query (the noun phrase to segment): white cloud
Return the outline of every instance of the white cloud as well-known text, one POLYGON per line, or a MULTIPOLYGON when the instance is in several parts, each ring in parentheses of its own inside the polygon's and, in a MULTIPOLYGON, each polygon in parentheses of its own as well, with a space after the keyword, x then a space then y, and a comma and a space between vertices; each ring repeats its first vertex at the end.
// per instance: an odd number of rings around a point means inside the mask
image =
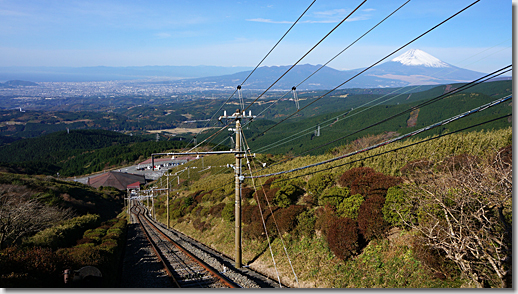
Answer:
POLYGON ((168 33, 162 32, 161 33, 157 33, 153 35, 155 36, 162 39, 168 38, 172 37, 172 35, 168 33))
POLYGON ((253 19, 246 19, 246 21, 257 22, 267 23, 280 24, 291 24, 294 22, 288 21, 276 21, 269 19, 260 18, 257 18, 253 19))
POLYGON ((335 9, 331 10, 315 12, 313 14, 318 17, 327 17, 339 15, 345 15, 347 11, 346 9, 335 9))
POLYGON ((368 9, 364 9, 361 11, 367 12, 371 12, 377 10, 372 8, 366 8, 368 9))

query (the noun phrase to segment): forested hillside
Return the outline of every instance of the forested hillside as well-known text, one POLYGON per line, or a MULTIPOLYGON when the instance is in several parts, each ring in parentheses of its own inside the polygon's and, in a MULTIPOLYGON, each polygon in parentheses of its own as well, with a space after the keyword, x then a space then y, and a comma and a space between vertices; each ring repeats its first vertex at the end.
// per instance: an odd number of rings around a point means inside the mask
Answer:
POLYGON ((82 175, 121 165, 131 164, 139 160, 144 160, 150 157, 151 153, 162 152, 166 150, 182 148, 188 143, 184 141, 154 141, 150 137, 132 136, 110 131, 96 130, 72 130, 69 132, 65 131, 57 132, 42 137, 19 140, 0 148, 0 165, 9 171, 33 174, 47 174, 54 175, 58 172, 63 176, 82 175))
MULTIPOLYGON (((244 133, 252 150, 259 153, 283 154, 289 152, 296 155, 305 152, 311 154, 323 154, 334 147, 350 143, 360 138, 371 135, 383 135, 388 138, 401 134, 405 134, 452 117, 508 95, 512 93, 511 84, 506 81, 480 84, 465 91, 448 96, 444 96, 433 103, 428 102, 459 86, 462 84, 439 86, 426 91, 399 96, 393 95, 371 97, 363 94, 360 101, 355 101, 354 97, 338 98, 330 97, 319 101, 299 114, 277 126, 274 124, 296 110, 292 108, 277 115, 277 119, 256 119, 250 124, 244 123, 244 133), (344 100, 341 104, 337 104, 336 99, 344 100), (364 104, 374 99, 375 103, 364 104), (336 111, 341 108, 345 110, 336 111)), ((495 118, 512 113, 512 103, 508 102, 440 128, 428 132, 422 136, 439 134, 473 125, 495 118)), ((499 129, 508 127, 512 125, 511 119, 506 120, 499 120, 493 123, 485 125, 477 129, 499 129)), ((219 134, 214 141, 223 140, 229 134, 219 134)), ((211 135, 213 132, 207 131, 201 138, 211 135)), ((300 106, 310 102, 304 101, 300 106)), ((275 111, 282 109, 277 107, 275 111)))

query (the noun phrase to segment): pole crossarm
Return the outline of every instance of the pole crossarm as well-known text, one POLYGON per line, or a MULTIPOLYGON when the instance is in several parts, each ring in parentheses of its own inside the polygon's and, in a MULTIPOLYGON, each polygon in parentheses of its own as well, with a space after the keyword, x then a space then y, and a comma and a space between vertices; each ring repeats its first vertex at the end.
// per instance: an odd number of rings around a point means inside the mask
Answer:
POLYGON ((243 154, 246 152, 244 151, 234 151, 230 150, 232 151, 219 151, 199 152, 193 152, 177 153, 173 152, 163 153, 154 153, 150 154, 153 156, 158 155, 172 155, 176 156, 185 155, 202 155, 221 154, 237 154, 235 153, 243 154))

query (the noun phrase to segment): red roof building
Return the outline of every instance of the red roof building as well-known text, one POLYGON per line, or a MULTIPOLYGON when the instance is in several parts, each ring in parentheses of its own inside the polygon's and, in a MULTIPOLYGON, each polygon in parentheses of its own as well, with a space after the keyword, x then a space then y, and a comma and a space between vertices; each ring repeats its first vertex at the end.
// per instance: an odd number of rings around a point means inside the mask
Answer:
POLYGON ((88 179, 88 185, 97 188, 101 186, 107 186, 114 187, 120 190, 126 190, 128 185, 137 183, 142 184, 146 183, 145 177, 142 175, 126 173, 110 171, 110 172, 105 173, 98 176, 92 177, 88 179))

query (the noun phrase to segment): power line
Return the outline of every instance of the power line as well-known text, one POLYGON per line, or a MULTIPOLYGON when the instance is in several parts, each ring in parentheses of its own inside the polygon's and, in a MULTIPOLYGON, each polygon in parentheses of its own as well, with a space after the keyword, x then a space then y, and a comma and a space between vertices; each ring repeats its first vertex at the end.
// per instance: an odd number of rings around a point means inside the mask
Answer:
MULTIPOLYGON (((452 91, 445 93, 434 98, 426 101, 385 119, 372 124, 359 130, 357 130, 346 135, 338 138, 306 151, 297 156, 301 156, 310 152, 324 147, 358 133, 385 122, 403 114, 404 114, 419 108, 430 104, 452 95, 468 89, 475 86, 501 75, 511 70, 511 69, 505 70, 513 65, 509 65, 508 67, 502 68, 480 78, 469 83, 465 84, 458 88, 452 91)), ((275 164, 268 167, 266 169, 285 162, 290 159, 287 159, 275 164)))
POLYGON ((283 74, 252 102, 243 110, 248 110, 248 108, 252 105, 280 80, 303 59, 322 42, 335 30, 344 22, 355 12, 368 0, 365 0, 358 6, 348 15, 329 32, 318 42, 308 51, 295 63, 283 74))
POLYGON ((511 71, 511 69, 498 73, 497 72, 501 71, 508 68, 513 65, 510 65, 502 69, 501 69, 462 86, 452 91, 443 94, 439 96, 421 103, 406 110, 402 111, 387 118, 360 129, 341 137, 306 151, 299 155, 303 155, 326 146, 368 129, 381 124, 395 118, 412 111, 422 107, 433 103, 443 99, 459 92, 463 91, 472 87, 480 84, 505 73, 511 71))
MULTIPOLYGON (((361 39, 394 14, 404 6, 412 0, 408 0, 391 13, 362 35, 333 57, 323 65, 302 81, 292 88, 292 90, 297 88, 298 87, 310 78, 336 58, 343 53, 361 39)), ((257 116, 261 115, 264 112, 270 108, 288 94, 291 92, 287 91, 284 95, 279 98, 273 103, 271 104, 258 114, 257 116)), ((250 120, 247 124, 251 122, 250 120)))
POLYGON ((358 73, 344 82, 334 88, 326 93, 322 95, 302 108, 299 109, 287 117, 283 119, 260 134, 259 136, 263 135, 268 131, 290 118, 294 115, 321 99, 345 84, 383 61, 392 55, 409 45, 417 40, 435 29, 451 19, 469 8, 481 0, 477 0, 448 18, 420 35, 381 59, 358 73))
MULTIPOLYGON (((313 0, 313 1, 306 9, 297 19, 284 34, 270 50, 256 66, 236 89, 230 96, 212 116, 205 126, 206 128, 214 118, 235 94, 248 79, 257 69, 271 53, 284 38, 298 22, 316 1, 317 0, 313 0)), ((201 130, 200 131, 196 136, 200 134, 201 130)))
POLYGON ((254 69, 245 79, 241 84, 241 85, 245 83, 248 79, 262 63, 270 54, 283 39, 288 33, 302 17, 316 1, 317 0, 314 0, 299 17, 285 33, 271 49, 266 55, 257 65, 254 69))
MULTIPOLYGON (((471 110, 423 128, 380 143, 340 156, 331 159, 297 168, 289 170, 257 176, 254 176, 254 178, 266 177, 271 176, 294 172, 300 170, 325 164, 348 157, 364 152, 398 141, 414 136, 421 133, 452 122, 462 118, 466 117, 475 113, 483 111, 489 108, 511 99, 512 94, 505 97, 496 100, 487 104, 483 105, 471 110)), ((245 178, 251 178, 250 176, 245 178)))
POLYGON ((297 176, 286 179, 279 180, 279 182, 285 181, 304 176, 310 175, 340 167, 351 164, 368 159, 394 152, 434 140, 447 136, 467 130, 476 127, 489 123, 505 118, 512 116, 512 114, 509 114, 493 119, 480 123, 467 127, 451 132, 422 140, 422 141, 417 142, 404 146, 393 149, 380 153, 369 156, 352 161, 341 164, 327 168, 297 176))
MULTIPOLYGON (((285 137, 279 141, 262 147, 254 152, 263 152, 267 150, 290 142, 306 135, 313 132, 314 128, 320 125, 322 129, 327 127, 337 122, 342 120, 351 118, 374 107, 386 102, 397 98, 404 94, 422 87, 422 85, 418 85, 394 96, 369 107, 353 113, 351 115, 347 115, 353 110, 352 108, 343 113, 339 115, 329 119, 314 126, 307 128, 292 135, 288 137, 285 137), (335 121, 334 122, 323 127, 322 125, 331 121, 335 121)), ((395 90, 380 97, 365 103, 355 108, 360 108, 382 99, 386 97, 399 91, 401 89, 395 89, 395 90)), ((283 97, 271 104, 258 114, 259 117, 262 113, 270 108, 283 97)), ((460 69, 456 68, 455 69, 447 73, 448 74, 454 73, 460 69)), ((468 59, 490 49, 486 49, 481 52, 465 59, 468 59)), ((321 147, 317 147, 305 153, 304 154, 319 148, 321 147)), ((439 73, 446 71, 446 68, 438 72, 439 73)), ((244 125, 245 127, 250 121, 244 125)))

